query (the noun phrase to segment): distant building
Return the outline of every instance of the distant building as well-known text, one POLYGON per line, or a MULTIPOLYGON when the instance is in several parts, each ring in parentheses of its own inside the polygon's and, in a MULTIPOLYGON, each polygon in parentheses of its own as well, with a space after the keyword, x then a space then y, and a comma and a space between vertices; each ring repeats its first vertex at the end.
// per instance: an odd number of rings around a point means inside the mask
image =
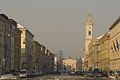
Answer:
POLYGON ((55 63, 54 58, 55 57, 53 53, 49 52, 49 55, 48 55, 50 59, 49 61, 50 65, 49 69, 51 73, 52 72, 54 71, 54 64, 55 66, 54 61, 55 63))
POLYGON ((76 71, 77 70, 76 66, 77 60, 69 59, 65 59, 64 61, 63 59, 63 64, 64 68, 63 66, 63 72, 76 71))
POLYGON ((40 44, 38 43, 40 42, 34 41, 33 42, 33 51, 32 64, 32 69, 39 70, 37 71, 42 71, 43 66, 42 62, 43 64, 42 60, 42 56, 43 58, 41 49, 42 45, 40 44))
POLYGON ((76 63, 76 71, 82 71, 82 63, 83 63, 81 58, 79 58, 76 63))
POLYGON ((59 60, 62 60, 63 58, 63 50, 59 50, 59 60))
POLYGON ((60 71, 62 74, 63 70, 63 63, 62 65, 63 61, 63 50, 59 50, 57 55, 58 61, 57 69, 59 73, 60 71))
POLYGON ((55 53, 54 56, 58 57, 58 55, 59 54, 55 53))
POLYGON ((58 61, 56 55, 54 58, 54 71, 57 71, 58 61))

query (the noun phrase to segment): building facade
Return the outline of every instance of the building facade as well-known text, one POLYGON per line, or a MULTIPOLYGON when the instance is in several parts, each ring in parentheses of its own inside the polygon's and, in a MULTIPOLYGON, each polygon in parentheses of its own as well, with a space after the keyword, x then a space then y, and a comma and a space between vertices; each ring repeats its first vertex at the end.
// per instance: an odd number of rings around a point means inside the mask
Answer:
POLYGON ((5 61, 4 63, 5 59, 4 58, 4 53, 5 49, 4 51, 5 45, 5 37, 4 37, 6 34, 5 24, 5 20, 3 16, 1 14, 0 19, 0 73, 4 72, 3 71, 5 61))
POLYGON ((33 39, 34 35, 27 29, 21 25, 19 24, 17 24, 17 26, 21 31, 21 69, 28 69, 28 70, 32 68, 31 64, 32 66, 32 60, 31 62, 32 58, 33 54, 32 55, 33 50, 32 52, 33 48, 33 39))
POLYGON ((42 57, 41 53, 42 55, 41 48, 41 44, 40 46, 39 42, 35 41, 33 41, 33 52, 32 63, 33 63, 32 67, 33 65, 32 69, 34 69, 38 71, 42 71, 43 66, 42 68, 42 61, 41 63, 42 59, 41 57, 42 57))
POLYGON ((120 49, 119 51, 120 45, 120 17, 118 17, 114 23, 113 23, 109 29, 110 31, 110 70, 116 70, 120 69, 120 49))
POLYGON ((88 47, 88 54, 89 52, 88 57, 88 70, 94 70, 94 68, 97 68, 102 71, 108 71, 109 70, 110 62, 109 51, 110 37, 110 33, 109 32, 105 34, 91 41, 91 42, 88 47))
POLYGON ((70 59, 67 59, 63 60, 63 66, 64 64, 63 72, 67 72, 74 71, 76 72, 77 68, 76 67, 77 60, 70 59))
POLYGON ((38 71, 40 71, 45 73, 52 72, 54 69, 54 54, 52 53, 42 45, 38 42, 36 41, 33 42, 33 39, 34 35, 27 29, 21 25, 16 22, 15 20, 11 19, 10 19, 4 14, 0 14, 0 74, 11 73, 17 72, 21 70, 22 69, 28 69, 26 70, 34 69, 38 71))
POLYGON ((98 58, 99 58, 98 55, 98 46, 99 42, 98 44, 98 39, 93 39, 95 40, 92 40, 88 47, 88 66, 87 70, 94 70, 94 68, 98 68, 98 63, 99 65, 98 58))
POLYGON ((0 30, 1 44, 0 42, 1 46, 0 44, 1 49, 0 47, 1 51, 1 54, 0 52, 1 59, 0 57, 1 61, 0 65, 1 67, 2 73, 8 73, 12 71, 14 71, 14 62, 15 61, 14 58, 15 60, 14 55, 15 44, 14 46, 15 40, 15 29, 16 27, 14 23, 13 24, 9 18, 8 20, 8 17, 4 14, 0 14, 0 27, 1 25, 0 30))
POLYGON ((14 54, 15 52, 14 56, 15 60, 14 58, 14 65, 15 71, 19 71, 21 67, 20 64, 21 66, 21 30, 18 28, 16 28, 15 31, 15 50, 14 54))
POLYGON ((12 32, 14 31, 13 35, 14 33, 14 51, 13 49, 14 53, 13 55, 10 55, 14 57, 13 63, 14 63, 13 67, 14 65, 14 71, 16 71, 16 72, 20 70, 20 66, 21 52, 21 31, 18 27, 17 29, 17 22, 15 20, 11 19, 8 20, 15 26, 15 28, 12 32))
POLYGON ((109 53, 110 49, 110 46, 109 48, 110 44, 110 33, 108 32, 109 33, 105 33, 99 40, 99 50, 100 48, 99 52, 98 57, 99 55, 98 59, 99 57, 99 66, 98 64, 99 67, 98 68, 102 71, 108 71, 110 67, 110 55, 109 57, 110 51, 109 53))

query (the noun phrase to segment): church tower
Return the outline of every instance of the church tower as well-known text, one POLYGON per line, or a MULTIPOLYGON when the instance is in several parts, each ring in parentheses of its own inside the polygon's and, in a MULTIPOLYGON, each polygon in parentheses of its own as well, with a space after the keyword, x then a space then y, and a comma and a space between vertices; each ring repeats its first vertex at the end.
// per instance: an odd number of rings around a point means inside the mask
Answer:
POLYGON ((91 9, 89 9, 88 20, 87 18, 86 29, 86 35, 85 48, 85 54, 88 54, 88 46, 92 40, 93 38, 93 25, 91 13, 91 9))

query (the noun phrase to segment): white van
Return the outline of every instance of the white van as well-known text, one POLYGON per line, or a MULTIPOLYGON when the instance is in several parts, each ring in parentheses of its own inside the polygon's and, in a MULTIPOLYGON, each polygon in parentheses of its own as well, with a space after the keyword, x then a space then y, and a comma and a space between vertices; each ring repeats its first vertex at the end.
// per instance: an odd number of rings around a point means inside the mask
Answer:
POLYGON ((27 70, 25 68, 24 70, 20 70, 19 77, 27 77, 28 75, 27 74, 27 70))

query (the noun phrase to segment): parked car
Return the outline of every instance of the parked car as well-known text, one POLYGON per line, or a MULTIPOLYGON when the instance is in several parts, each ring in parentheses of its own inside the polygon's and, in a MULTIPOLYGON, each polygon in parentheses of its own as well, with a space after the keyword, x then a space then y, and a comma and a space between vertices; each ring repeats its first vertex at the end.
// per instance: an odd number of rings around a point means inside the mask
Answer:
POLYGON ((75 75, 75 72, 74 71, 70 71, 69 74, 71 75, 75 75))
POLYGON ((102 76, 104 77, 108 77, 108 71, 102 71, 102 76))
POLYGON ((28 73, 26 69, 22 69, 24 70, 20 70, 19 77, 28 77, 28 73))
POLYGON ((120 76, 120 70, 116 70, 117 76, 120 76))
POLYGON ((35 70, 34 69, 30 69, 29 71, 29 75, 30 77, 34 77, 36 74, 35 70))
POLYGON ((110 72, 109 70, 109 75, 111 76, 115 76, 115 72, 111 70, 110 72))
POLYGON ((87 72, 86 71, 86 76, 89 77, 94 77, 94 73, 91 71, 87 72))
POLYGON ((76 71, 76 75, 84 75, 83 71, 76 71))
POLYGON ((97 68, 96 67, 93 71, 94 77, 102 77, 102 72, 97 68))

